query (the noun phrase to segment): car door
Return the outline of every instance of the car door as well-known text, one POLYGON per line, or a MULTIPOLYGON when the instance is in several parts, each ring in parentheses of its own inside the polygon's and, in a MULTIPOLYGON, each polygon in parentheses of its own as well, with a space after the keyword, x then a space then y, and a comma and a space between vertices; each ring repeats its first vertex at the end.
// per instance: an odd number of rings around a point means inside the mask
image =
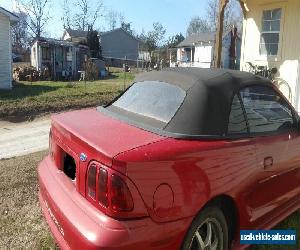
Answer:
POLYGON ((297 153, 299 150, 299 134, 297 130, 297 121, 294 115, 294 111, 284 98, 272 86, 257 85, 253 85, 245 88, 240 91, 240 95, 245 109, 248 123, 250 136, 255 138, 257 162, 257 166, 258 172, 253 186, 246 195, 247 206, 251 215, 251 221, 258 225, 263 223, 263 218, 270 218, 278 212, 296 196, 299 191, 299 182, 300 184, 299 171, 300 162, 297 153), (294 149, 298 146, 298 150, 294 149))

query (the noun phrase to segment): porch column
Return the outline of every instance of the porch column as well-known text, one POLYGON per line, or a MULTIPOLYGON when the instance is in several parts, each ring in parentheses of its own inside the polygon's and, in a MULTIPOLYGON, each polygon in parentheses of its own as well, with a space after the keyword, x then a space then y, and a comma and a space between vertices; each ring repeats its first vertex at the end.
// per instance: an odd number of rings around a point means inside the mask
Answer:
POLYGON ((42 66, 42 49, 41 44, 40 46, 37 42, 37 49, 38 63, 37 62, 38 67, 37 70, 41 70, 42 66))
POLYGON ((54 65, 53 70, 54 78, 56 81, 56 46, 54 45, 53 49, 54 53, 53 62, 54 60, 53 67, 54 65))
POLYGON ((243 11, 244 16, 245 18, 246 14, 249 10, 247 4, 247 0, 239 0, 239 2, 243 11))
POLYGON ((215 47, 215 65, 213 65, 217 68, 220 68, 221 66, 222 45, 223 32, 224 22, 224 15, 225 9, 229 1, 230 0, 220 0, 219 5, 219 14, 217 26, 216 40, 215 47))
MULTIPOLYGON (((224 15, 225 9, 229 1, 230 0, 219 0, 219 14, 217 26, 216 40, 215 47, 214 52, 215 50, 215 60, 214 65, 216 68, 220 68, 221 64, 222 46, 223 33, 224 21, 224 15)), ((246 3, 248 1, 246 0, 238 0, 240 4, 245 18, 246 14, 249 10, 246 3)))

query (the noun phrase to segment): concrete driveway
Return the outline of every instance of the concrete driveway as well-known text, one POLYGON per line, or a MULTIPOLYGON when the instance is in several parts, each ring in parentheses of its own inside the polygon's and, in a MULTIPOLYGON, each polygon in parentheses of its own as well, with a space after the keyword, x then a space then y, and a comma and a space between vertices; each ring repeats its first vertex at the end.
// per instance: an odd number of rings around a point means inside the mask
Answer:
POLYGON ((25 155, 47 149, 48 145, 50 125, 51 122, 49 118, 45 119, 31 122, 27 122, 16 124, 4 122, 0 122, 0 159, 8 158, 25 155))

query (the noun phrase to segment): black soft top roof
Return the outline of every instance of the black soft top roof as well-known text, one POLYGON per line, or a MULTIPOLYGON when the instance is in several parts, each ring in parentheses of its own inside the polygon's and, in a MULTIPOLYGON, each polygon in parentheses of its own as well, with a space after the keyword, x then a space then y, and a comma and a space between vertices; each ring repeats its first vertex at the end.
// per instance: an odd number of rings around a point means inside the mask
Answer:
POLYGON ((161 71, 155 71, 139 74, 135 77, 135 82, 146 81, 154 81, 152 80, 160 81, 176 85, 180 87, 186 91, 195 85, 198 85, 207 88, 208 90, 212 87, 219 87, 223 90, 227 92, 231 92, 241 88, 241 87, 249 85, 251 81, 257 82, 258 81, 262 81, 271 86, 271 82, 264 78, 255 75, 251 73, 234 70, 216 69, 189 68, 175 67, 177 68, 171 68, 165 69, 161 71))
MULTIPOLYGON (((161 128, 152 128, 150 123, 146 122, 150 119, 141 120, 137 123, 133 121, 131 123, 147 130, 155 130, 155 132, 168 136, 184 138, 210 136, 225 136, 227 132, 229 118, 233 96, 242 88, 247 86, 256 84, 272 86, 272 83, 266 79, 249 73, 231 70, 215 69, 183 68, 170 68, 162 71, 158 71, 140 74, 136 77, 135 82, 152 81, 163 82, 178 86, 186 92, 186 96, 182 104, 168 124, 161 128)), ((130 122, 130 114, 126 114, 126 121, 130 122)))

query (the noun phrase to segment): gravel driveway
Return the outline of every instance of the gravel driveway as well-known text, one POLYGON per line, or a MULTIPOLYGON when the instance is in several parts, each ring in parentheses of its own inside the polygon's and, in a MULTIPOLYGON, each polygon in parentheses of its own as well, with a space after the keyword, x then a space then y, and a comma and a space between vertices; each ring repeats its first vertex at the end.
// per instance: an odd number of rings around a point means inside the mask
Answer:
POLYGON ((32 153, 37 152, 48 149, 48 144, 50 125, 51 122, 49 118, 46 119, 39 120, 37 121, 20 123, 16 124, 4 122, 0 122, 0 159, 4 159, 13 157, 26 155, 32 153))

